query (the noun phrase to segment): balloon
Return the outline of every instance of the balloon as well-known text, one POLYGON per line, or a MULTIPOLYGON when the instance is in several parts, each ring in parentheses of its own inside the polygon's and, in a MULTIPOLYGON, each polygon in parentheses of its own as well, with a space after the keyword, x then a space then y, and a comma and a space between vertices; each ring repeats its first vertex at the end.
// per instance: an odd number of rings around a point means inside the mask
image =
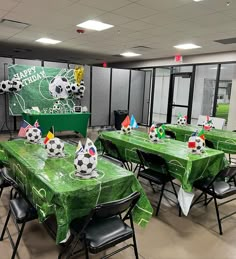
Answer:
POLYGON ((81 84, 80 83, 84 75, 84 67, 82 66, 80 67, 76 66, 74 70, 74 77, 77 84, 81 84))

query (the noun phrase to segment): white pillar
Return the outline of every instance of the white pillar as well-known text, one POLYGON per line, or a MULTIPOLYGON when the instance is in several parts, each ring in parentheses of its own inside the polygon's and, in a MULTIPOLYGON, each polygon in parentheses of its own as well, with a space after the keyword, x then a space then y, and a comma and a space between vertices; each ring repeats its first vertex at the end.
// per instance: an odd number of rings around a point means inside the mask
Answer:
POLYGON ((229 113, 228 117, 227 130, 233 131, 231 130, 236 130, 236 99, 236 79, 233 79, 232 82, 231 95, 230 100, 229 113))

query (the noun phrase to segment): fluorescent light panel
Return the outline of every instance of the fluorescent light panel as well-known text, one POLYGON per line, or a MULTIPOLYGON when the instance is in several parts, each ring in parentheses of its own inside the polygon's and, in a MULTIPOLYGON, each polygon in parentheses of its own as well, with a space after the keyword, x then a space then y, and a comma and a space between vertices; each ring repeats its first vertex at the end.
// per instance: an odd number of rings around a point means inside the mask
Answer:
POLYGON ((202 47, 191 43, 186 43, 188 44, 182 44, 174 46, 175 48, 180 49, 185 49, 183 50, 191 49, 195 49, 200 48, 202 47))
POLYGON ((205 0, 192 0, 195 2, 200 2, 205 0))
POLYGON ((119 54, 125 57, 134 57, 142 55, 137 53, 131 52, 126 52, 119 54))
POLYGON ((77 25, 76 26, 88 29, 99 31, 105 30, 110 28, 114 27, 114 25, 108 24, 101 22, 93 20, 88 20, 88 21, 81 23, 77 25))
POLYGON ((36 42, 38 42, 46 44, 57 44, 61 42, 61 41, 48 38, 39 38, 41 39, 37 39, 36 42))

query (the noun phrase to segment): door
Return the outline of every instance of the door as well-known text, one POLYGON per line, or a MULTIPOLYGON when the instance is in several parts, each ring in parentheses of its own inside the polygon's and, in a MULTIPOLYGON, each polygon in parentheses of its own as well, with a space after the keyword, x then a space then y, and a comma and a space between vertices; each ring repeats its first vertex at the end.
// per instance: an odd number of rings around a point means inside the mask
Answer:
POLYGON ((187 118, 187 122, 190 123, 191 121, 192 104, 193 96, 193 87, 194 83, 193 78, 193 73, 191 72, 185 72, 183 73, 175 73, 171 74, 169 89, 168 107, 167 116, 167 122, 169 123, 176 124, 179 115, 185 116, 186 114, 187 118))

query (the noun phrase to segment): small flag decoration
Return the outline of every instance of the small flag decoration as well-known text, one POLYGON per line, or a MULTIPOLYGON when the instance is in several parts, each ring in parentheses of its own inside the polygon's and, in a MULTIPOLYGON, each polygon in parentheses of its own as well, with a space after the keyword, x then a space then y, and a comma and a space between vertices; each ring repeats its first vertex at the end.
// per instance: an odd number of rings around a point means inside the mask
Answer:
POLYGON ((165 126, 163 125, 158 128, 157 129, 157 134, 159 139, 161 139, 165 138, 166 134, 165 136, 165 126))
POLYGON ((130 118, 128 114, 124 120, 121 125, 124 127, 128 127, 130 124, 130 118))
POLYGON ((55 137, 54 132, 54 127, 52 126, 48 132, 46 138, 45 136, 44 144, 48 144, 46 143, 51 139, 55 137))
POLYGON ((26 132, 28 129, 34 127, 27 122, 28 121, 23 120, 21 123, 20 129, 18 133, 18 136, 21 137, 26 137, 26 132))
POLYGON ((36 128, 39 128, 40 126, 38 122, 38 120, 36 120, 34 124, 35 129, 36 128))
POLYGON ((134 115, 132 115, 131 118, 130 124, 131 128, 138 128, 138 125, 135 119, 134 115))
POLYGON ((189 138, 188 143, 188 147, 191 153, 196 154, 200 154, 204 152, 205 148, 205 140, 204 131, 203 129, 199 132, 197 131, 193 133, 191 137, 189 138))

